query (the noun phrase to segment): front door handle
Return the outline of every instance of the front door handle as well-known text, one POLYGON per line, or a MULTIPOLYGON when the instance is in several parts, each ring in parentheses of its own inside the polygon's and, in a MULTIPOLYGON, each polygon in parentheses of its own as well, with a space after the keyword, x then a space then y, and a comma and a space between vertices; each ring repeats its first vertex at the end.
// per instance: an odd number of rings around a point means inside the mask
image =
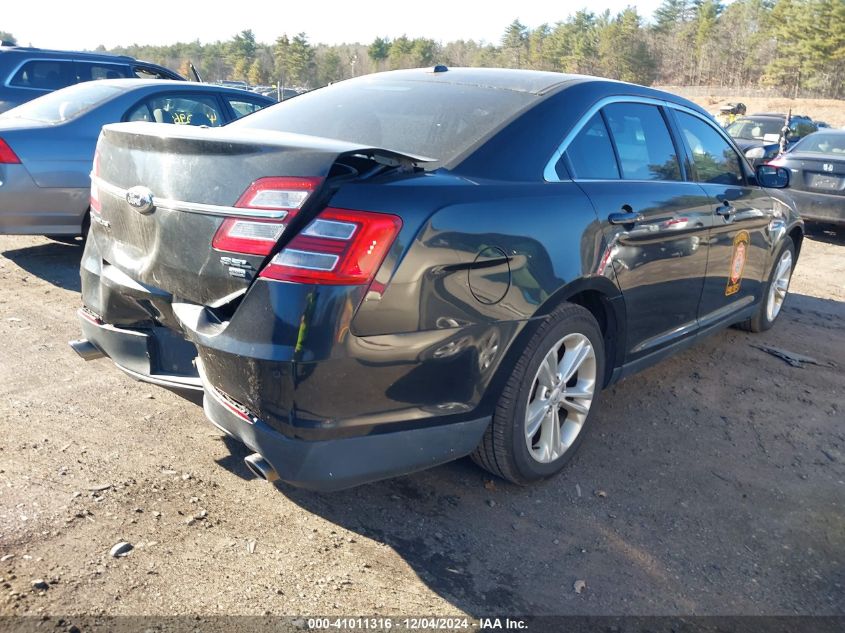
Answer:
POLYGON ((716 209, 715 213, 720 216, 727 218, 735 214, 736 210, 729 202, 724 202, 716 209))
POLYGON ((629 211, 625 211, 623 212, 611 213, 608 217, 608 222, 613 225, 629 225, 638 223, 644 221, 644 216, 640 213, 629 211))

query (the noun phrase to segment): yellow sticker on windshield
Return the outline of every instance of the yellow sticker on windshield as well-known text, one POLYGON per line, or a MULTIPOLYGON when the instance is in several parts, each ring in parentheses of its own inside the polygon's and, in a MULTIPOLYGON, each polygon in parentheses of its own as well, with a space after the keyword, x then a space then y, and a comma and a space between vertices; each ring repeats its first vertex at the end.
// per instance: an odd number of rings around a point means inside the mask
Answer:
POLYGON ((747 257, 750 239, 749 233, 743 229, 734 237, 728 280, 725 292, 726 297, 739 292, 747 257))

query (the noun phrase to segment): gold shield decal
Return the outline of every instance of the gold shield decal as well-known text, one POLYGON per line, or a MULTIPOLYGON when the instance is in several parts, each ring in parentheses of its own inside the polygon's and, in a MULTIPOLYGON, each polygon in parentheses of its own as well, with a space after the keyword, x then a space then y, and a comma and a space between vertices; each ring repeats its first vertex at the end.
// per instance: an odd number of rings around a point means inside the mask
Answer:
POLYGON ((750 238, 749 233, 743 229, 735 237, 733 241, 733 246, 727 285, 725 292, 726 297, 732 295, 739 291, 747 258, 750 238))

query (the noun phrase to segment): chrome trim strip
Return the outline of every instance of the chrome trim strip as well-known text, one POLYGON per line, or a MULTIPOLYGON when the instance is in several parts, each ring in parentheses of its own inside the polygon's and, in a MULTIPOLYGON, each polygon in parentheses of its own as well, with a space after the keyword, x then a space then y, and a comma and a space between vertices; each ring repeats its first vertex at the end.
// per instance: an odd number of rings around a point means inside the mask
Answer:
POLYGON ((580 118, 563 140, 547 163, 544 172, 544 181, 549 182, 562 182, 556 172, 555 167, 569 145, 587 123, 599 110, 607 105, 615 103, 636 103, 666 107, 681 111, 697 117, 713 125, 713 122, 704 117, 701 113, 685 106, 664 100, 634 95, 619 95, 604 98, 598 101, 580 118))
MULTIPOLYGON (((219 216, 282 219, 288 215, 288 210, 247 209, 228 206, 204 204, 175 200, 153 196, 153 207, 175 211, 219 216)), ((96 184, 99 190, 125 201, 127 190, 107 182, 98 176, 91 175, 92 183, 96 184)))

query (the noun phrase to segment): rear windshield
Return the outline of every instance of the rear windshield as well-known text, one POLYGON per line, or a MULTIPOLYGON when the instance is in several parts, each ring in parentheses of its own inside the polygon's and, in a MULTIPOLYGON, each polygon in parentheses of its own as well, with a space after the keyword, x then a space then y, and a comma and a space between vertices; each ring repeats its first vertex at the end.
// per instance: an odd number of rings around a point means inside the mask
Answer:
POLYGON ((96 82, 87 82, 59 90, 37 98, 5 112, 0 114, 0 118, 19 118, 51 124, 58 124, 73 120, 120 93, 121 88, 96 82))
POLYGON ((802 152, 826 154, 839 154, 845 156, 845 134, 832 134, 816 133, 808 136, 801 140, 792 150, 796 152, 802 152))
POLYGON ((430 158, 438 161, 430 167, 450 161, 487 136, 537 98, 533 94, 509 90, 433 82, 363 78, 343 82, 293 98, 256 113, 229 126, 266 129, 330 138, 430 158))

